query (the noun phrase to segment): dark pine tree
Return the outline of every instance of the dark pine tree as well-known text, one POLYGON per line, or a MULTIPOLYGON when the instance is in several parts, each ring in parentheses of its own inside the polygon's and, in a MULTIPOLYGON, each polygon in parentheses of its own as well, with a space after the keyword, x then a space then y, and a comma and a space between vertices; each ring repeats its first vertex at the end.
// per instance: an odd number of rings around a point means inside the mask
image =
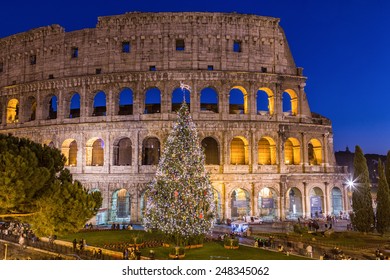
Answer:
POLYGON ((378 168, 379 177, 378 184, 377 200, 376 219, 376 228, 378 232, 382 234, 386 232, 390 229, 390 193, 388 183, 386 179, 384 167, 380 159, 379 161, 378 168))
POLYGON ((371 186, 370 188, 369 174, 367 164, 362 149, 357 145, 355 149, 354 164, 354 179, 355 185, 352 196, 352 206, 353 210, 352 221, 353 226, 360 232, 367 232, 371 231, 374 224, 374 214, 372 205, 371 186))
POLYGON ((200 145, 195 125, 192 120, 185 102, 184 101, 178 112, 178 118, 169 135, 153 181, 152 181, 146 194, 147 202, 144 220, 145 229, 157 229, 164 233, 175 245, 179 246, 188 242, 190 238, 200 237, 207 233, 212 227, 214 216, 213 190, 207 173, 204 166, 205 162, 204 152, 200 145))

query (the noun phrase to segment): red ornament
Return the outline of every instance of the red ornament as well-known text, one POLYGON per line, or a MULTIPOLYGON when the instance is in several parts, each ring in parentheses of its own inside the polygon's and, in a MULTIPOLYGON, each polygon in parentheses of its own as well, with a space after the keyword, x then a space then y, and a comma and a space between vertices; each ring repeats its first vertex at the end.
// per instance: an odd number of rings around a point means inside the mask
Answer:
POLYGON ((199 218, 202 219, 203 219, 203 213, 200 213, 199 218))
POLYGON ((175 191, 174 193, 175 197, 178 197, 179 194, 178 191, 175 191))

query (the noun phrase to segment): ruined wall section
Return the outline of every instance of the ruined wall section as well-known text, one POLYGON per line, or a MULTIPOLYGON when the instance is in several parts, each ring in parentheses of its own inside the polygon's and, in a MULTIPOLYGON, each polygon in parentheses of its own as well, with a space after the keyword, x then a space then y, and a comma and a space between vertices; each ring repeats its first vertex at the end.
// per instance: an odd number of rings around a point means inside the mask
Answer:
POLYGON ((207 13, 129 13, 125 15, 100 17, 96 29, 86 29, 65 33, 64 28, 58 25, 44 27, 0 39, 0 63, 2 67, 0 74, 0 86, 6 86, 41 80, 105 73, 136 71, 149 71, 153 65, 157 71, 178 70, 207 70, 210 65, 217 71, 263 72, 287 75, 300 75, 297 70, 282 29, 279 25, 279 19, 250 15, 207 13), (181 51, 176 50, 176 40, 184 40, 185 48, 181 51), (130 42, 130 53, 122 52, 122 42, 130 42), (234 41, 240 44, 240 51, 233 51, 234 41), (77 47, 77 57, 73 56, 73 49, 77 47))

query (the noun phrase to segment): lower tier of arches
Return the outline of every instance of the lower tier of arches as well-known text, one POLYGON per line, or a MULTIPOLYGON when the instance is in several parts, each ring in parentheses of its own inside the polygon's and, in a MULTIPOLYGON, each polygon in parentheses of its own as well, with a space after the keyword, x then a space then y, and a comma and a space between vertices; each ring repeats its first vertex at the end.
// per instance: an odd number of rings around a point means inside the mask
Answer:
MULTIPOLYGON (((254 179, 237 174, 223 174, 218 178, 211 178, 214 194, 214 200, 216 212, 216 222, 223 222, 227 220, 239 220, 246 216, 257 216, 266 221, 285 220, 295 220, 299 218, 320 218, 328 215, 343 216, 348 214, 351 209, 351 193, 346 187, 344 180, 345 174, 317 174, 308 176, 304 175, 283 175, 265 179, 266 175, 254 179)), ((129 223, 142 223, 143 214, 146 204, 145 192, 148 181, 143 178, 102 178, 92 174, 74 174, 74 178, 80 181, 91 191, 101 191, 103 198, 103 204, 97 215, 90 220, 94 224, 129 223)))

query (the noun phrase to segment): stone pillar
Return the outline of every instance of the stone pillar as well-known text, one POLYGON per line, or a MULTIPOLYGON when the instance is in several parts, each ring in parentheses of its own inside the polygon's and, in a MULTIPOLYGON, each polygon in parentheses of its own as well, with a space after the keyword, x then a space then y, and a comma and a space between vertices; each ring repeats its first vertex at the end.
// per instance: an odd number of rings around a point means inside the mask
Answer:
POLYGON ((327 150, 328 144, 328 137, 329 133, 325 133, 324 135, 323 133, 323 143, 322 147, 323 159, 322 164, 325 168, 329 165, 328 148, 327 150))
POLYGON ((286 193, 286 183, 281 181, 279 184, 280 184, 280 199, 279 203, 280 207, 280 218, 281 220, 285 220, 286 216, 285 213, 287 208, 286 193))
POLYGON ((225 183, 222 183, 221 196, 222 218, 221 216, 222 220, 226 220, 227 218, 227 208, 226 206, 228 202, 226 200, 226 190, 225 183))
POLYGON ((311 215, 308 215, 308 209, 307 205, 308 207, 307 198, 307 182, 303 182, 303 203, 302 207, 303 213, 304 218, 311 215))
POLYGON ((251 215, 254 216, 256 215, 255 206, 255 188, 254 183, 251 183, 251 215))
POLYGON ((324 211, 323 211, 325 215, 326 215, 330 214, 329 207, 329 200, 328 187, 329 183, 328 182, 324 182, 325 189, 324 198, 324 209, 325 207, 324 211))

